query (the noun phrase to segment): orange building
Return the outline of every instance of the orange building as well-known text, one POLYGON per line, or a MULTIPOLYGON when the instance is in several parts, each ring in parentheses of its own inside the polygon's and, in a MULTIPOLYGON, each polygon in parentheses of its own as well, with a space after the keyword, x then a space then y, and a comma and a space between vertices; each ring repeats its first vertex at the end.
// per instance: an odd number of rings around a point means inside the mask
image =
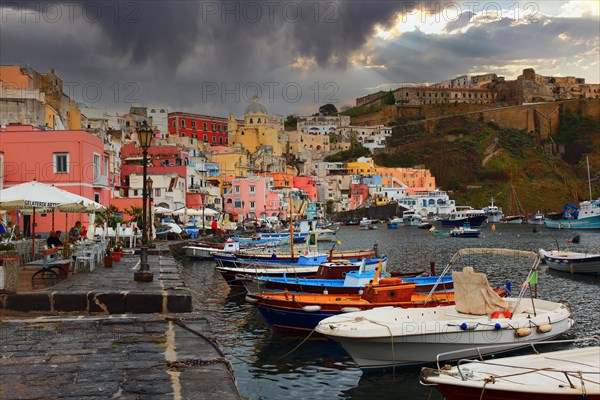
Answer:
POLYGON ((381 175, 382 179, 382 186, 390 188, 401 187, 400 182, 408 186, 407 193, 411 193, 417 191, 428 191, 435 190, 436 186, 435 178, 428 169, 416 168, 397 168, 375 167, 376 174, 381 175))

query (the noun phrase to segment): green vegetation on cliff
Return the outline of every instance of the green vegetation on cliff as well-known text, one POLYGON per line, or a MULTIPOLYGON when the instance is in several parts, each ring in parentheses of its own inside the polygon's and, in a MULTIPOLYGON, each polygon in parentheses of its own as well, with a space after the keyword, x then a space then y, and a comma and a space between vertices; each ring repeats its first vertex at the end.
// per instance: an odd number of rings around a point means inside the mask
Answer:
POLYGON ((533 213, 537 210, 548 211, 561 210, 564 203, 574 202, 588 198, 586 160, 588 155, 593 176, 592 189, 594 197, 600 196, 600 130, 600 125, 590 117, 566 112, 561 118, 561 124, 555 138, 556 144, 565 144, 565 152, 561 156, 552 154, 552 140, 542 142, 536 134, 511 128, 502 128, 492 121, 476 121, 460 116, 444 118, 430 134, 423 121, 398 121, 389 141, 390 147, 374 157, 378 165, 394 167, 409 167, 423 164, 432 171, 440 188, 451 191, 451 197, 457 200, 458 205, 487 206, 491 197, 507 213, 511 213, 510 183, 514 185, 517 196, 527 213, 533 213))

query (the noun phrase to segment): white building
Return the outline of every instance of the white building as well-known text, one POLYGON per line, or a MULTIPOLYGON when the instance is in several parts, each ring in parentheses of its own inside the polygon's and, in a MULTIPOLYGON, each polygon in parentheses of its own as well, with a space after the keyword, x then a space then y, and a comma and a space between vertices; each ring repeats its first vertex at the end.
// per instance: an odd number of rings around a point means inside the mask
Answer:
MULTIPOLYGON (((153 181, 152 198, 153 204, 157 206, 162 206, 173 210, 181 208, 185 206, 185 200, 186 190, 185 179, 180 176, 176 173, 168 174, 148 174, 153 181)), ((130 188, 129 197, 142 197, 142 185, 143 175, 130 174, 130 188)))
POLYGON ((297 130, 309 133, 323 135, 327 135, 331 133, 336 133, 338 127, 350 125, 350 116, 299 116, 297 119, 297 130))
POLYGON ((164 107, 160 107, 158 108, 148 108, 148 116, 152 118, 153 125, 154 125, 153 129, 161 132, 163 139, 169 134, 168 125, 168 109, 164 107))

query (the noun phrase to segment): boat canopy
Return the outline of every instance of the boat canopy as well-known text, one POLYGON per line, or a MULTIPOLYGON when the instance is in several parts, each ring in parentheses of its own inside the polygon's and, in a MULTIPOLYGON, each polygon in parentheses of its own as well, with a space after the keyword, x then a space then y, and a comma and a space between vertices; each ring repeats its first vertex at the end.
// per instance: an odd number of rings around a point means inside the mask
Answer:
POLYGON ((454 283, 455 301, 455 306, 457 311, 463 313, 477 315, 488 315, 506 310, 508 306, 506 302, 490 287, 486 274, 474 272, 473 267, 467 266, 461 271, 456 271, 452 273, 452 279, 454 283))

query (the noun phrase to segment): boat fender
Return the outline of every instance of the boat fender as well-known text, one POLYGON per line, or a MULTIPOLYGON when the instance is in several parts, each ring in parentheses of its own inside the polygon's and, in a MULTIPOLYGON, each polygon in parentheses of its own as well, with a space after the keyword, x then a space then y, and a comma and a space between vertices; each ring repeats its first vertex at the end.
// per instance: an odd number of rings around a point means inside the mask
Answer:
POLYGON ((515 330, 515 335, 518 337, 522 337, 529 336, 532 332, 531 328, 526 327, 522 327, 515 330))
POLYGON ((343 307, 342 309, 341 307, 341 312, 346 313, 353 312, 357 312, 361 310, 360 308, 356 307, 343 307))
POLYGON ((323 293, 325 295, 329 294, 328 293, 328 289, 326 288, 324 288, 323 293))
POLYGON ((551 331, 552 329, 552 325, 550 324, 542 324, 537 327, 537 331, 540 333, 546 333, 551 331))
POLYGON ((309 306, 304 306, 303 309, 306 312, 316 312, 321 310, 321 306, 317 305, 313 305, 309 306))
POLYGON ((247 295, 245 297, 245 301, 248 303, 254 303, 258 302, 258 299, 256 298, 251 297, 247 295))
POLYGON ((462 324, 461 322, 460 328, 463 330, 474 330, 477 326, 479 324, 475 323, 471 323, 463 322, 462 324))
POLYGON ((495 323, 494 325, 494 329, 496 330, 500 330, 502 327, 503 326, 499 323, 495 323))

